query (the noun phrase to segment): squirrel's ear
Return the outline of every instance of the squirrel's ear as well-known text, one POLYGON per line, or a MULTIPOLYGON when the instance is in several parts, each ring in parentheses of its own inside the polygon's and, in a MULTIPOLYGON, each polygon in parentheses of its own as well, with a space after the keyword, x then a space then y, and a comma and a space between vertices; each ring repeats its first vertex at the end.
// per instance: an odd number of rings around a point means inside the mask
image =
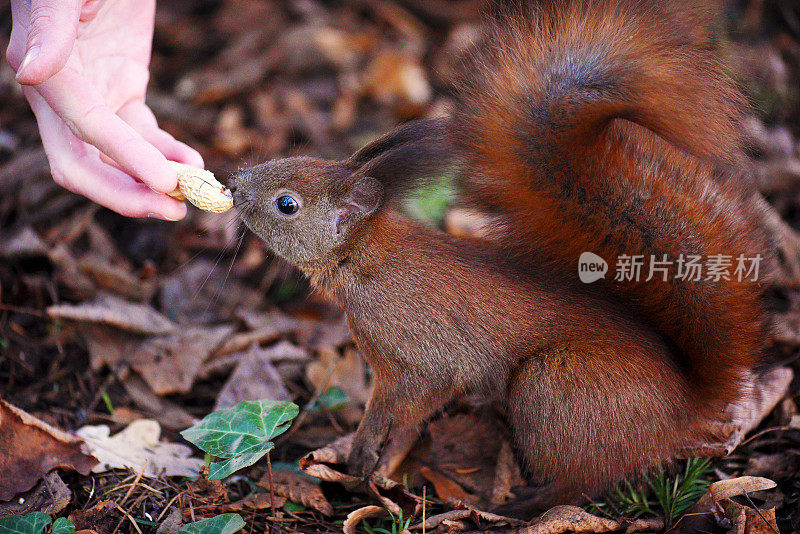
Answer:
POLYGON ((381 203, 383 196, 383 186, 376 180, 370 177, 364 177, 359 179, 349 192, 342 198, 333 213, 332 228, 335 237, 343 238, 348 228, 353 224, 370 216, 377 210, 381 203))

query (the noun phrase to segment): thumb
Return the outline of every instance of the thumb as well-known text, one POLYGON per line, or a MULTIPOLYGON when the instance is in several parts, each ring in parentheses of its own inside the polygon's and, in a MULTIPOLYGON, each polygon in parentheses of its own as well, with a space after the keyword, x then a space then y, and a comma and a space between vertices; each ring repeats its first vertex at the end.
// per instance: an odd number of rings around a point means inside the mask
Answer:
POLYGON ((77 28, 82 2, 75 0, 31 0, 30 5, 25 53, 17 71, 16 80, 22 85, 36 85, 44 82, 63 68, 69 57, 76 39, 77 28))

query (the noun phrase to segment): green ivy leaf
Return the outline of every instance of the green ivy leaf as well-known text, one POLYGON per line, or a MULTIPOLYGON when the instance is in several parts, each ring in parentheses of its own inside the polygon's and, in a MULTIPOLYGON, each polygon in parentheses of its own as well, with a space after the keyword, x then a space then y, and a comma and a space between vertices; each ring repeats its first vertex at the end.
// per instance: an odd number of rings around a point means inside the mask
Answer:
POLYGON ((209 480, 220 480, 243 468, 254 464, 266 454, 274 447, 274 443, 268 441, 260 448, 241 454, 220 462, 210 463, 208 475, 209 480))
POLYGON ((41 534, 50 523, 51 519, 48 515, 41 512, 34 512, 21 516, 13 516, 0 519, 0 534, 41 534))
POLYGON ((242 529, 247 524, 238 514, 230 513, 217 516, 192 523, 187 524, 178 529, 175 534, 232 534, 242 529))
POLYGON ((55 520, 52 527, 51 534, 75 534, 76 530, 74 524, 66 518, 62 517, 55 520))
POLYGON ((298 406, 292 402, 264 399, 257 401, 245 401, 232 408, 213 412, 193 426, 181 432, 182 436, 202 450, 225 461, 212 464, 209 468, 209 479, 224 478, 238 469, 254 464, 275 445, 270 440, 286 431, 294 418, 299 412, 298 406))

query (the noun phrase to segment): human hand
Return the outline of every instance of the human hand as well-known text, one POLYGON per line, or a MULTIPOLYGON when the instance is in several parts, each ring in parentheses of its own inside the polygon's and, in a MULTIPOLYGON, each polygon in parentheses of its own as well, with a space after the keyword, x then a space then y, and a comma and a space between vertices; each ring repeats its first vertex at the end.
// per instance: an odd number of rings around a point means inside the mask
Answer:
POLYGON ((13 27, 7 57, 37 118, 43 145, 49 160, 54 180, 62 186, 126 216, 150 216, 171 220, 182 219, 186 213, 186 205, 165 195, 176 187, 177 177, 166 158, 203 168, 201 155, 159 128, 151 111, 144 103, 153 32, 155 0, 12 0, 13 27))

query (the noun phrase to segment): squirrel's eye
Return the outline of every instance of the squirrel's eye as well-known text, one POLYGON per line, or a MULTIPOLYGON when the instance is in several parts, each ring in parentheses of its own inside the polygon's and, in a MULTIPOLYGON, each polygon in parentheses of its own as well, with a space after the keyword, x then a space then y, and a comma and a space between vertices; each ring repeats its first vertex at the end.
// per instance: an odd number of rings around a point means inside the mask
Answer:
POLYGON ((280 212, 286 215, 291 215, 295 213, 299 210, 299 205, 296 199, 291 196, 287 195, 282 195, 276 199, 276 206, 280 212))

